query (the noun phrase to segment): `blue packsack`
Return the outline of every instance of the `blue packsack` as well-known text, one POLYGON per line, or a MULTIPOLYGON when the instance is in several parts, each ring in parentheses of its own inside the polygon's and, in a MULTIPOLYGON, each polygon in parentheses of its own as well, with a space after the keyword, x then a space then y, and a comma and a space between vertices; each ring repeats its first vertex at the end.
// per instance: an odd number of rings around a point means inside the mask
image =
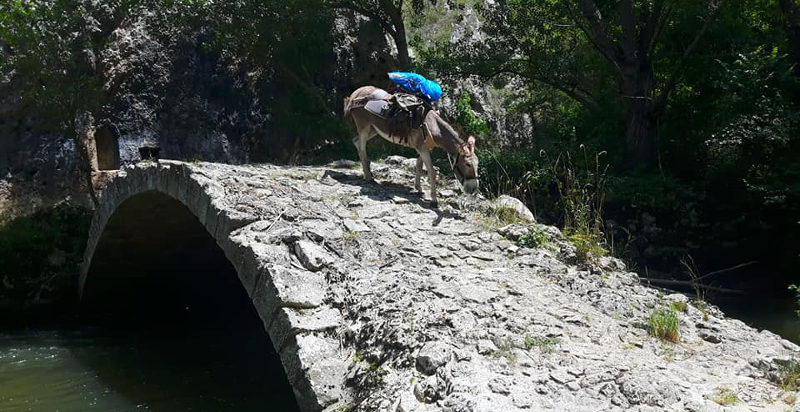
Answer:
POLYGON ((425 77, 416 73, 406 72, 390 72, 388 75, 390 80, 398 85, 407 92, 416 94, 417 93, 423 96, 430 102, 440 99, 442 95, 442 90, 439 84, 431 80, 426 79, 425 77))

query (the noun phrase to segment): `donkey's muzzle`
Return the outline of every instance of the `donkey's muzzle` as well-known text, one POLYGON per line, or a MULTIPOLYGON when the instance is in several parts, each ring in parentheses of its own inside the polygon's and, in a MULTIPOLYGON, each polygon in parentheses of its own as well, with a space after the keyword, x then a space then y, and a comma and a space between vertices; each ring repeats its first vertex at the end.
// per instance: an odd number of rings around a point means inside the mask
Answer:
POLYGON ((474 194, 478 191, 479 185, 478 180, 476 179, 466 179, 462 184, 464 192, 468 194, 474 194))

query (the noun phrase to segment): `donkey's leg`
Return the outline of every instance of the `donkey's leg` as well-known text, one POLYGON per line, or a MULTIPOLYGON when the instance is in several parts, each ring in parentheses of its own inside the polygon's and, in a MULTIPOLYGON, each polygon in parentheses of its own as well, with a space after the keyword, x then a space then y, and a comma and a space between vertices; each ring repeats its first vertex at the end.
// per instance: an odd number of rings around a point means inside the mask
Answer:
POLYGON ((418 157, 416 163, 415 185, 415 189, 419 192, 421 193, 422 191, 421 184, 420 180, 421 180, 422 169, 423 165, 423 161, 421 157, 418 157))
POLYGON ((370 168, 370 161, 367 155, 366 147, 367 141, 371 138, 369 137, 371 127, 367 127, 366 129, 359 128, 359 132, 357 136, 352 140, 357 149, 362 166, 363 174, 363 178, 368 181, 372 181, 373 179, 370 168))
POLYGON ((438 204, 436 185, 436 176, 434 168, 432 162, 431 156, 429 151, 419 151, 420 158, 424 163, 428 173, 430 188, 431 186, 431 201, 433 206, 437 206, 438 204))

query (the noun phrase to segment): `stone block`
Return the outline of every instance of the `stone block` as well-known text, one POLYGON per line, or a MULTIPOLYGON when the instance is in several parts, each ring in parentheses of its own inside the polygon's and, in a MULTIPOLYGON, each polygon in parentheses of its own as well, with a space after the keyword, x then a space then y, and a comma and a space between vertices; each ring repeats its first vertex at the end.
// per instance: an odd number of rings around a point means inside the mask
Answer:
POLYGON ((288 378, 293 387, 298 404, 302 410, 316 411, 321 410, 337 401, 342 395, 344 379, 349 365, 346 360, 340 359, 338 349, 338 342, 334 339, 317 336, 312 334, 306 335, 300 335, 294 336, 286 346, 280 350, 280 357, 288 378))
POLYGON ((311 242, 303 240, 299 240, 294 245, 294 250, 296 255, 305 268, 315 272, 332 263, 334 259, 320 246, 311 242))
POLYGON ((437 341, 435 342, 428 342, 421 348, 416 358, 416 368, 418 371, 427 375, 431 375, 435 374, 437 369, 451 360, 452 356, 452 349, 450 345, 437 341))
POLYGON ((279 348, 284 346, 288 339, 299 333, 322 332, 335 329, 341 326, 344 322, 342 315, 338 310, 332 308, 324 307, 314 310, 298 310, 290 308, 281 308, 277 313, 274 320, 267 326, 274 345, 279 348))

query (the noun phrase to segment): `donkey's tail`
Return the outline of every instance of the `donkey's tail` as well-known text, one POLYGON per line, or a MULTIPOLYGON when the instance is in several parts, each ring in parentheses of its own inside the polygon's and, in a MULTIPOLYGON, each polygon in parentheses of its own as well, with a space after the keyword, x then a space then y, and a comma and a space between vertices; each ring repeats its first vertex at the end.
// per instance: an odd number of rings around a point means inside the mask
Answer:
POLYGON ((343 118, 345 122, 353 122, 351 114, 352 107, 353 108, 351 103, 352 99, 350 96, 344 98, 343 107, 343 118))

